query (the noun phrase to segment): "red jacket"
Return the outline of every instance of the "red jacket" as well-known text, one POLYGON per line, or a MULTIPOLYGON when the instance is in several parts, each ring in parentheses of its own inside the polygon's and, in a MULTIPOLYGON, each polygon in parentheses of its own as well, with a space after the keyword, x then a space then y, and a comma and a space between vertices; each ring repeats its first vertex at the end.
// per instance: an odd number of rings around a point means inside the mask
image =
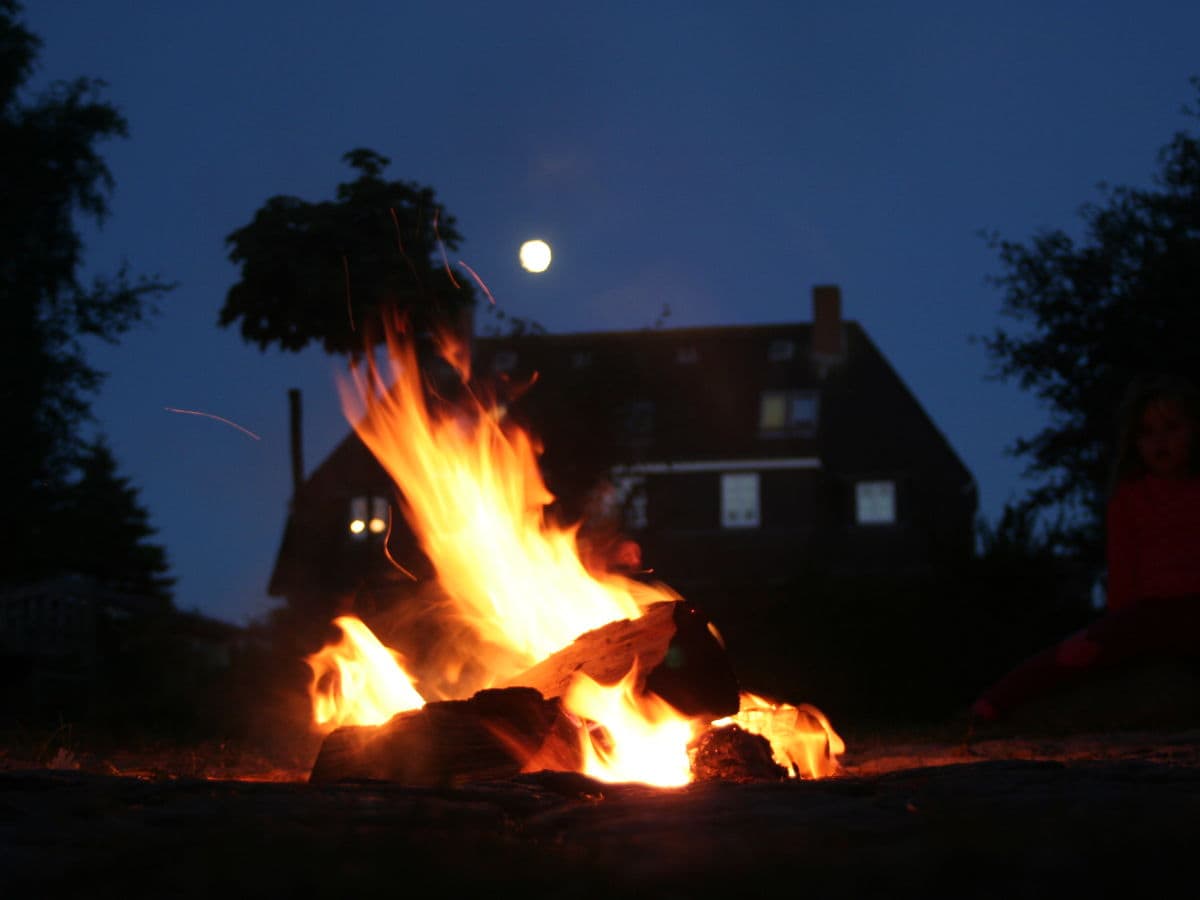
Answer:
POLYGON ((1174 597, 1200 593, 1200 477, 1169 479, 1146 475, 1119 485, 1110 500, 1107 513, 1107 604, 1110 609, 1120 609, 1140 599, 1174 597))

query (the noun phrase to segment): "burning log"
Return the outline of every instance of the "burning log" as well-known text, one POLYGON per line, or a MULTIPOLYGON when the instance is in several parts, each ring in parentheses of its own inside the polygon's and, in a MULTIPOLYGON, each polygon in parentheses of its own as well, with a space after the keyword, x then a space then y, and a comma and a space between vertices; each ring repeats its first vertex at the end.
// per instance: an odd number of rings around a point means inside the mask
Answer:
POLYGON ((313 783, 350 779, 388 780, 418 786, 448 785, 544 770, 579 771, 582 764, 579 723, 568 715, 561 704, 575 675, 582 672, 601 684, 615 684, 635 670, 634 694, 655 693, 685 716, 715 719, 738 712, 740 689, 722 645, 697 609, 682 601, 664 601, 650 606, 642 617, 613 622, 580 635, 572 644, 499 687, 478 692, 468 700, 432 702, 417 710, 399 713, 380 726, 341 726, 325 738, 309 778, 313 783))
POLYGON ((754 781, 780 781, 788 779, 788 771, 774 760, 770 743, 763 736, 747 732, 736 725, 707 729, 697 738, 693 752, 692 770, 698 782, 715 780, 743 782, 754 781))
POLYGON ((510 778, 524 771, 558 770, 575 772, 580 766, 578 726, 567 717, 558 700, 547 700, 531 687, 481 690, 468 700, 432 702, 422 708, 398 714, 381 726, 342 726, 326 736, 310 774, 311 783, 355 779, 385 780, 415 786, 452 786, 473 780, 510 778))
POLYGON ((637 664, 636 694, 655 693, 685 716, 715 719, 738 712, 740 688, 724 648, 699 610, 685 601, 664 601, 651 605, 641 617, 613 622, 578 636, 571 644, 526 671, 508 680, 505 685, 537 688, 543 697, 563 698, 572 680, 580 671, 603 685, 619 681, 637 664))

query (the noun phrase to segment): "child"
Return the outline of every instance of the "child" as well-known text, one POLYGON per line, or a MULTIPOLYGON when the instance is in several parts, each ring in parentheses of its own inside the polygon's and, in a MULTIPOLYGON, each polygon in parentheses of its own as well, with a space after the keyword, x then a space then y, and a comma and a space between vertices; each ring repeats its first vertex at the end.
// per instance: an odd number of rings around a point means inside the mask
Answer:
POLYGON ((1046 693, 1085 671, 1154 654, 1200 654, 1200 394, 1192 384, 1172 376, 1153 375, 1137 379, 1130 387, 1121 408, 1121 426, 1106 515, 1107 601, 1105 614, 1090 625, 1014 668, 976 700, 970 710, 973 721, 992 722, 1034 696, 1046 693))

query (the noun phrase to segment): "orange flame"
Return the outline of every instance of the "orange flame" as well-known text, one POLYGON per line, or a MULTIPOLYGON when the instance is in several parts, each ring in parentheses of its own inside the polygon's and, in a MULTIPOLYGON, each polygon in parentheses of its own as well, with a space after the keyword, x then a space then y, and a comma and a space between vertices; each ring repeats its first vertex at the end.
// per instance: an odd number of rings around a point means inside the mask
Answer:
MULTIPOLYGON (((420 370, 415 350, 398 329, 386 332, 391 384, 387 384, 371 353, 339 384, 343 407, 356 432, 401 489, 401 508, 437 574, 437 582, 459 625, 465 624, 475 641, 450 640, 447 654, 433 654, 443 671, 421 673, 421 684, 454 683, 467 664, 485 674, 473 691, 507 681, 573 642, 579 635, 617 620, 639 618, 650 604, 680 598, 670 587, 591 570, 582 562, 576 540, 579 526, 562 527, 549 522, 543 511, 554 499, 541 477, 535 444, 525 432, 507 425, 501 412, 467 389, 469 357, 462 344, 439 335, 439 351, 456 371, 464 388, 464 400, 448 405, 420 370)), ((686 785, 692 778, 688 746, 707 724, 685 717, 654 693, 636 693, 636 666, 617 685, 602 685, 580 674, 561 700, 565 709, 579 720, 585 773, 605 781, 635 781, 663 786, 686 785)), ((335 620, 344 633, 343 641, 310 657, 315 721, 326 728, 347 724, 382 724, 394 714, 424 705, 397 653, 382 645, 360 620, 345 615, 335 620)), ((734 723, 769 740, 776 759, 794 777, 821 777, 835 772, 844 745, 821 713, 810 706, 794 707, 744 693, 740 713, 713 725, 734 723)))
POLYGON ((314 706, 314 720, 317 725, 330 730, 345 724, 377 725, 385 722, 398 712, 422 707, 425 702, 413 686, 398 654, 381 644, 363 622, 353 616, 341 616, 333 621, 344 633, 340 642, 327 646, 305 659, 314 674, 309 688, 314 706))
POLYGON ((616 685, 601 685, 583 673, 576 676, 562 702, 570 712, 599 727, 585 729, 582 744, 585 774, 606 782, 638 782, 666 787, 680 786, 689 783, 692 777, 688 748, 700 723, 687 719, 654 693, 636 694, 635 689, 637 665, 616 685))
POLYGON ((826 716, 813 706, 806 704, 795 706, 785 703, 777 703, 754 694, 741 692, 739 713, 714 722, 715 727, 736 724, 744 730, 760 735, 770 743, 774 762, 788 770, 790 777, 822 778, 836 773, 840 766, 838 758, 845 750, 844 741, 831 726, 826 716))
POLYGON ((414 349, 389 331, 387 344, 394 383, 388 387, 372 359, 351 370, 350 383, 341 382, 342 401, 357 433, 403 491, 403 510, 456 610, 489 644, 490 659, 480 661, 492 674, 493 684, 520 672, 572 642, 579 634, 619 619, 638 617, 647 604, 675 596, 614 574, 601 580, 586 571, 574 540, 578 527, 557 527, 545 521, 544 508, 555 499, 543 483, 533 442, 522 430, 504 427, 499 414, 470 392, 452 413, 439 415, 430 410, 414 349))

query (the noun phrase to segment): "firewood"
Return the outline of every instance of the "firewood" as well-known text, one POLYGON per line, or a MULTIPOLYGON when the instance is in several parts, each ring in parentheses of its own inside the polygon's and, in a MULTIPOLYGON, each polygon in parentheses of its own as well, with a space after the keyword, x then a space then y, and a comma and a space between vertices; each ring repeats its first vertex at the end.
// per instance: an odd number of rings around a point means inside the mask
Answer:
POLYGON ((759 781, 779 781, 788 779, 788 771, 774 761, 770 744, 764 737, 746 731, 735 725, 705 729, 694 742, 692 748, 692 771, 697 781, 710 781, 715 780, 740 782, 759 781))
POLYGON ((547 770, 573 771, 581 767, 578 728, 565 714, 558 700, 545 700, 535 689, 524 687, 482 690, 467 700, 432 702, 418 710, 400 713, 380 726, 342 726, 325 737, 310 774, 311 783, 353 779, 380 780, 415 786, 452 786, 476 780, 508 778, 524 772, 547 770))
POLYGON ((712 720, 738 712, 740 689, 724 647, 710 629, 708 619, 694 606, 683 600, 654 603, 638 618, 615 621, 580 635, 570 644, 504 684, 536 688, 544 698, 562 698, 577 673, 582 672, 601 684, 616 684, 637 664, 635 694, 653 692, 686 716, 706 716, 712 720))

